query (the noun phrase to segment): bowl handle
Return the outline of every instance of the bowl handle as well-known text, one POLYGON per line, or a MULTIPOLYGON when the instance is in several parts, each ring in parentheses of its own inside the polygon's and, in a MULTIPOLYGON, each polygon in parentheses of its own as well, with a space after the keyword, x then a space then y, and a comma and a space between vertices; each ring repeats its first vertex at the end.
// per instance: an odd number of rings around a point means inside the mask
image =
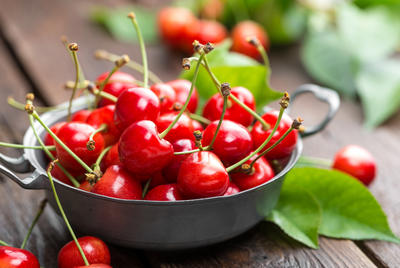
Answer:
MULTIPOLYGON (((295 100, 297 96, 307 92, 311 92, 320 100, 329 103, 329 110, 327 115, 322 122, 314 126, 307 127, 305 131, 300 135, 303 137, 307 137, 312 135, 324 129, 324 128, 336 114, 340 106, 340 100, 339 96, 337 92, 331 89, 322 87, 312 84, 305 84, 296 88, 294 92, 291 95, 291 101, 295 100)), ((290 105, 287 110, 288 114, 290 111, 290 105)))
POLYGON ((36 170, 32 171, 32 167, 29 162, 24 155, 18 158, 14 158, 8 157, 0 153, 0 162, 6 166, 0 165, 0 172, 11 179, 15 182, 21 187, 25 189, 47 189, 46 184, 44 179, 45 177, 36 170), (11 171, 12 170, 15 172, 21 173, 25 173, 32 172, 30 176, 22 180, 11 171))

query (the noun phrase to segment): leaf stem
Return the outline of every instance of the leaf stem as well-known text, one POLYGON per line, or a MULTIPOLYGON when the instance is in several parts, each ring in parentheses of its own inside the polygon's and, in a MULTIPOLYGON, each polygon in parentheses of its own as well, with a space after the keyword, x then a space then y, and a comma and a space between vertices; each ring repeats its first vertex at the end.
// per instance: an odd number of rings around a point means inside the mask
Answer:
POLYGON ((194 87, 197 77, 201 63, 206 54, 205 52, 202 52, 197 63, 193 77, 191 87, 186 101, 179 113, 175 118, 173 122, 168 126, 168 128, 161 133, 159 135, 160 139, 163 139, 173 127, 180 118, 183 113, 186 109, 189 103, 191 97, 194 90, 194 87))
POLYGON ((241 165, 247 161, 259 152, 266 146, 273 136, 277 129, 279 125, 283 114, 285 109, 282 106, 280 109, 278 118, 272 131, 265 141, 251 154, 245 158, 233 165, 225 169, 228 173, 241 165))
MULTIPOLYGON (((43 147, 41 146, 26 146, 22 144, 15 144, 0 142, 0 146, 13 148, 22 149, 32 149, 43 150, 43 147)), ((46 146, 44 147, 51 151, 55 151, 56 150, 55 146, 46 146)))
POLYGON ((21 249, 24 249, 25 246, 34 227, 36 223, 42 214, 44 210, 45 206, 47 202, 47 199, 44 199, 41 203, 39 207, 39 209, 27 233, 21 246, 21 249))
POLYGON ((140 46, 141 50, 143 65, 143 77, 144 87, 147 88, 148 86, 148 67, 147 56, 144 42, 143 38, 138 22, 134 13, 132 12, 128 14, 128 17, 131 18, 133 24, 136 30, 139 41, 140 46))
POLYGON ((57 204, 62 216, 63 217, 69 231, 74 240, 83 259, 86 266, 90 265, 73 231, 65 214, 58 197, 54 184, 50 171, 51 171, 52 167, 57 160, 56 160, 51 163, 49 168, 47 170, 47 174, 50 181, 54 196, 57 204))

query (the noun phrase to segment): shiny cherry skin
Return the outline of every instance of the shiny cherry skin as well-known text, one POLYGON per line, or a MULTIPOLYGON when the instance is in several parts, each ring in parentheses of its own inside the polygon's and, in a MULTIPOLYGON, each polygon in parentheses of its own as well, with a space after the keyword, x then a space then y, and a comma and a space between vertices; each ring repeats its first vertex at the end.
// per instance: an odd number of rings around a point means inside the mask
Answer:
MULTIPOLYGON (((165 180, 161 172, 162 171, 158 171, 151 176, 151 180, 149 185, 148 190, 149 191, 154 188, 161 185, 168 184, 169 184, 169 182, 165 180)), ((146 183, 147 181, 146 179, 146 182, 142 182, 142 184, 146 183)))
POLYGON ((152 91, 156 94, 160 101, 160 113, 162 114, 168 112, 170 112, 174 103, 176 99, 176 95, 175 91, 170 85, 163 83, 158 83, 151 86, 150 89, 152 91))
POLYGON ((179 171, 177 181, 179 188, 186 198, 191 199, 205 198, 224 195, 228 188, 229 184, 229 176, 220 160, 214 153, 207 151, 201 151, 192 154, 184 160, 179 171))
MULTIPOLYGON (((244 174, 239 172, 230 174, 231 176, 232 182, 236 184, 239 188, 242 191, 253 188, 262 184, 270 180, 275 176, 274 172, 272 168, 264 157, 261 157, 253 166, 255 170, 253 174, 251 175, 244 174)), ((256 155, 246 162, 246 164, 249 164, 258 156, 256 155)))
POLYGON ((165 168, 169 163, 173 156, 173 148, 171 144, 164 139, 160 139, 159 136, 156 125, 151 121, 143 120, 134 123, 124 131, 120 139, 118 150, 120 159, 124 166, 134 174, 143 175, 150 175, 165 168))
MULTIPOLYGON (((103 92, 105 92, 117 97, 125 90, 137 86, 131 82, 136 80, 134 77, 126 73, 119 71, 115 71, 111 76, 109 80, 110 83, 106 84, 103 89, 103 92), (112 82, 114 80, 116 82, 112 82)), ((102 98, 101 98, 99 102, 98 106, 101 107, 112 104, 116 104, 110 100, 102 98)), ((104 72, 99 76, 97 77, 96 82, 100 82, 106 79, 109 74, 109 72, 104 72)))
MULTIPOLYGON (((212 150, 219 158, 223 162, 225 166, 234 164, 242 159, 250 153, 253 147, 252 137, 249 131, 243 126, 235 122, 228 120, 223 120, 212 150)), ((219 121, 214 121, 204 130, 203 135, 202 145, 207 146, 211 143, 218 125, 219 121)))
POLYGON ((228 188, 225 194, 223 195, 225 196, 232 195, 237 193, 241 191, 240 190, 238 186, 232 182, 230 180, 228 188))
MULTIPOLYGON (((59 165, 55 165, 51 172, 52 177, 68 185, 73 186, 72 182, 71 181, 65 174, 58 166, 59 165)), ((69 173, 75 178, 77 177, 81 174, 77 173, 69 173)), ((50 165, 50 162, 47 167, 47 169, 50 165)))
POLYGON ((160 113, 160 102, 157 96, 149 89, 136 87, 138 88, 131 88, 126 90, 121 93, 115 106, 114 122, 118 129, 122 131, 134 123, 141 120, 149 120, 155 122, 158 117, 160 113))
MULTIPOLYGON (((257 121, 254 126, 251 133, 253 138, 253 149, 256 150, 267 138, 272 131, 278 119, 279 111, 275 110, 272 110, 263 115, 262 118, 270 125, 270 129, 264 132, 262 125, 257 121)), ((297 130, 293 130, 286 138, 281 141, 278 145, 264 156, 268 159, 279 159, 284 158, 290 155, 296 146, 298 135, 297 130)), ((279 140, 290 127, 293 121, 287 114, 283 114, 282 118, 278 127, 272 138, 264 148, 261 152, 263 152, 277 141, 279 140)))
POLYGON ((71 121, 76 122, 86 122, 87 118, 90 116, 91 112, 92 111, 86 110, 81 110, 77 112, 72 115, 71 120, 71 121))
POLYGON ((196 36, 194 36, 193 40, 198 40, 201 44, 205 44, 209 42, 215 44, 217 44, 221 42, 226 38, 228 37, 228 31, 224 25, 219 22, 215 20, 199 20, 200 29, 196 36))
POLYGON ((39 262, 35 256, 35 255, 28 251, 23 249, 6 246, 0 246, 0 267, 3 268, 40 268, 40 266, 39 262))
POLYGON ((163 201, 174 201, 183 200, 187 199, 185 197, 179 189, 177 182, 172 184, 168 184, 160 185, 148 192, 144 198, 144 200, 163 201))
MULTIPOLYGON (((165 83, 169 85, 175 90, 176 94, 176 102, 180 102, 183 105, 186 101, 188 97, 191 86, 191 82, 187 80, 183 79, 176 79, 178 80, 173 80, 165 83)), ((195 113, 198 105, 199 99, 198 93, 196 88, 195 86, 187 107, 187 110, 191 112, 191 113, 195 113)))
POLYGON ((202 124, 195 120, 192 120, 192 123, 195 131, 198 130, 200 130, 202 132, 204 130, 204 126, 203 128, 202 124))
MULTIPOLYGON (((243 126, 247 127, 253 123, 254 117, 244 109, 228 97, 229 105, 224 116, 224 120, 230 120, 238 123, 243 125, 243 126)), ((223 97, 218 93, 208 100, 204 107, 203 114, 204 117, 212 121, 219 120, 221 116, 223 108, 223 97)), ((250 109, 255 110, 255 102, 253 94, 247 89, 243 87, 235 87, 231 89, 231 93, 235 96, 250 108, 250 109)))
MULTIPOLYGON (((55 141, 54 140, 50 135, 47 131, 44 137, 43 141, 46 146, 51 146, 55 145, 55 141)), ((66 122, 60 122, 51 126, 50 129, 54 133, 55 133, 59 130, 58 129, 62 127, 66 122)), ((57 156, 57 152, 55 151, 50 151, 52 155, 56 158, 57 156)), ((47 155, 46 156, 47 158, 47 155)))
POLYGON ((84 180, 80 185, 78 188, 85 191, 90 192, 91 192, 92 187, 88 181, 84 180))
POLYGON ((142 188, 140 182, 136 177, 123 166, 119 165, 111 165, 106 171, 97 183, 92 187, 91 192, 102 195, 122 199, 126 199, 135 200, 142 199, 142 188))
POLYGON ((193 54, 193 50, 191 47, 194 40, 192 38, 193 32, 197 32, 200 30, 198 20, 192 12, 188 9, 181 7, 168 7, 162 9, 158 14, 157 19, 157 23, 160 35, 164 43, 168 45, 169 47, 183 51, 187 53, 193 54))
MULTIPOLYGON (((83 251, 90 265, 91 264, 105 264, 110 265, 111 261, 110 253, 108 248, 106 244, 100 239, 92 236, 86 236, 84 237, 78 238, 78 242, 82 248, 83 251)), ((77 266, 84 266, 86 267, 81 255, 74 241, 69 241, 60 251, 58 255, 58 268, 73 268, 77 266)))
POLYGON ((122 133, 114 124, 114 115, 115 105, 108 105, 97 109, 93 111, 87 119, 86 123, 92 126, 97 129, 103 124, 107 124, 107 131, 99 133, 102 135, 105 142, 105 147, 107 147, 116 143, 117 143, 122 133))
POLYGON ((232 30, 232 37, 233 43, 231 49, 232 51, 244 54, 257 60, 261 58, 261 56, 256 48, 252 45, 247 42, 246 38, 250 36, 256 36, 267 52, 269 49, 269 39, 267 34, 263 27, 257 23, 253 21, 242 21, 235 25, 235 26, 232 30))
MULTIPOLYGON (((192 120, 187 114, 183 113, 181 117, 180 117, 178 121, 168 133, 164 139, 170 142, 181 139, 190 139, 194 140, 193 132, 195 130, 193 125, 192 120)), ((158 130, 160 133, 166 129, 167 129, 170 124, 174 121, 179 112, 173 111, 172 112, 161 114, 159 118, 155 122, 158 130)))
MULTIPOLYGON (((93 164, 97 159, 101 152, 105 146, 104 140, 101 134, 97 133, 94 135, 93 139, 95 142, 95 149, 91 151, 87 149, 86 145, 89 140, 90 134, 96 130, 93 127, 85 123, 79 122, 70 122, 65 124, 60 128, 58 130, 56 134, 60 140, 80 158, 84 162, 89 166, 93 164)), ((60 164, 69 171, 76 173, 82 173, 86 171, 69 153, 65 151, 63 147, 57 143, 56 144, 57 156, 60 164)))
POLYGON ((113 268, 109 265, 105 264, 90 264, 92 265, 84 266, 76 266, 73 268, 113 268))
POLYGON ((355 145, 348 145, 339 150, 336 154, 334 158, 333 165, 333 169, 339 170, 348 174, 356 178, 360 181, 367 186, 373 181, 376 175, 376 162, 372 154, 365 149, 359 146, 355 145))
POLYGON ((119 158, 118 149, 118 143, 115 143, 113 146, 107 153, 104 157, 102 163, 102 170, 106 170, 109 167, 113 165, 122 165, 122 163, 119 158))
MULTIPOLYGON (((182 163, 189 155, 190 154, 186 154, 182 155, 174 155, 170 163, 161 171, 164 178, 164 179, 170 183, 176 183, 180 167, 182 163)), ((171 143, 172 147, 173 145, 174 152, 182 152, 189 151, 197 149, 194 142, 190 139, 180 139, 182 140, 177 140, 171 143)))

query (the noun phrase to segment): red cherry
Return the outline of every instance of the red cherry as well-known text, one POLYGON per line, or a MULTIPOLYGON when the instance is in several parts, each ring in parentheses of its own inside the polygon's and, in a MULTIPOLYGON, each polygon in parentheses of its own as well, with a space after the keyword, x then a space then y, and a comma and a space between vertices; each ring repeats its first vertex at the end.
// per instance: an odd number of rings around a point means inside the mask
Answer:
POLYGON ((204 128, 198 121, 194 120, 192 120, 192 125, 193 123, 194 130, 200 130, 201 132, 205 129, 204 128))
POLYGON ((150 89, 152 91, 156 94, 160 101, 160 111, 161 115, 163 113, 170 112, 174 103, 176 99, 176 95, 175 91, 170 85, 163 83, 158 83, 151 86, 150 89))
MULTIPOLYGON (((164 179, 170 183, 176 183, 180 167, 182 163, 189 155, 190 154, 186 154, 182 155, 174 155, 170 163, 161 171, 164 178, 164 179)), ((182 140, 177 140, 171 143, 172 147, 173 145, 174 152, 183 152, 197 149, 194 142, 192 140, 186 139, 180 139, 182 140)))
MULTIPOLYGON (((119 81, 106 84, 103 89, 103 92, 105 92, 117 97, 125 90, 136 86, 132 84, 132 80, 133 81, 137 80, 132 76, 126 73, 118 71, 115 71, 111 76, 109 80, 110 81, 119 81)), ((98 106, 101 107, 112 104, 114 104, 115 103, 107 99, 101 98, 99 102, 98 106)), ((96 84, 106 79, 109 74, 109 72, 105 72, 98 76, 96 80, 96 84)))
MULTIPOLYGON (((55 141, 54 140, 48 132, 47 131, 44 137, 43 141, 46 146, 51 146, 55 145, 55 141)), ((66 125, 66 122, 60 122, 51 126, 50 129, 53 133, 56 133, 60 127, 61 128, 65 123, 66 125)), ((57 155, 56 151, 50 151, 52 155, 53 155, 56 159, 57 155)))
POLYGON ((199 32, 199 25, 198 20, 193 13, 189 10, 185 8, 179 7, 168 7, 162 9, 158 14, 157 19, 159 32, 164 42, 172 48, 179 49, 188 52, 193 52, 193 48, 191 48, 193 42, 192 35, 193 32, 199 32))
POLYGON ((168 141, 159 138, 157 128, 153 122, 147 120, 143 120, 135 123, 128 127, 123 133, 120 139, 118 151, 119 151, 119 157, 124 166, 129 170, 135 174, 144 175, 150 175, 161 170, 168 165, 172 158, 173 154, 173 147, 168 141))
POLYGON ((207 151, 199 151, 201 152, 194 153, 184 160, 179 171, 177 180, 179 188, 185 196, 190 199, 204 198, 224 195, 229 185, 229 176, 220 160, 214 153, 207 151))
POLYGON ((182 193, 179 189, 177 183, 172 183, 174 184, 170 184, 160 185, 148 192, 144 198, 144 200, 163 201, 171 201, 184 200, 186 199, 182 193))
POLYGON ((35 255, 30 252, 26 250, 7 246, 0 246, 0 267, 5 268, 40 268, 40 266, 39 262, 35 256, 35 255))
POLYGON ((90 192, 91 192, 92 187, 89 182, 85 180, 85 181, 82 182, 78 188, 85 191, 90 192))
MULTIPOLYGON (((164 138, 166 140, 170 142, 181 139, 190 139, 194 140, 193 132, 195 130, 193 126, 192 119, 188 115, 184 113, 179 119, 177 123, 173 127, 164 138)), ((159 132, 161 132, 168 128, 168 127, 175 119, 179 112, 174 111, 167 113, 161 114, 159 118, 156 121, 156 125, 159 132)))
POLYGON ((87 119, 91 113, 91 111, 87 110, 81 110, 77 112, 72 115, 71 120, 71 121, 76 122, 86 122, 87 119))
POLYGON ((115 105, 108 105, 101 108, 95 109, 87 119, 86 123, 92 126, 97 129, 103 124, 107 124, 107 132, 100 132, 105 142, 105 147, 107 147, 116 143, 117 143, 122 133, 114 124, 114 116, 115 105))
MULTIPOLYGON (((270 129, 264 131, 262 126, 258 120, 255 124, 251 133, 253 138, 253 149, 256 150, 267 138, 272 131, 278 119, 279 111, 275 110, 268 112, 261 117, 270 125, 270 129)), ((290 155, 296 146, 298 134, 297 135, 297 130, 293 130, 286 138, 281 141, 278 145, 264 156, 268 159, 279 159, 284 158, 290 155)), ((264 148, 261 152, 265 151, 269 147, 275 143, 290 127, 292 123, 292 119, 287 115, 283 114, 282 118, 278 127, 272 138, 264 148)))
MULTIPOLYGON (((252 115, 228 97, 230 104, 226 110, 225 114, 224 119, 230 120, 241 124, 246 127, 252 124, 254 119, 252 115)), ((204 107, 203 114, 204 117, 212 121, 219 120, 221 116, 223 108, 223 97, 218 93, 211 98, 207 102, 204 107)), ((231 93, 235 96, 250 108, 250 109, 255 110, 255 101, 253 96, 251 92, 247 89, 243 87, 235 87, 231 89, 231 93)))
MULTIPOLYGON (((95 142, 95 149, 91 151, 87 149, 86 145, 89 140, 90 135, 96 130, 93 127, 85 123, 79 122, 71 122, 65 124, 58 130, 56 134, 61 141, 69 148, 84 162, 89 166, 93 164, 97 159, 103 149, 105 145, 103 137, 98 133, 94 135, 93 139, 95 142)), ((57 156, 61 165, 68 170, 72 172, 79 173, 85 172, 85 170, 76 160, 57 143, 56 144, 57 156)))
MULTIPOLYGON (((243 126, 239 124, 229 120, 223 120, 215 141, 213 145, 213 151, 225 165, 230 165, 240 161, 250 153, 253 147, 252 138, 250 132, 243 126)), ((202 146, 207 146, 211 143, 218 125, 219 121, 215 121, 208 125, 203 134, 202 146)))
MULTIPOLYGON (((51 172, 52 177, 55 178, 60 181, 68 185, 73 186, 73 185, 71 181, 65 174, 58 166, 59 165, 55 165, 51 172)), ((77 177, 82 174, 78 173, 70 173, 75 179, 77 177)), ((49 163, 46 170, 47 170, 50 165, 50 163, 49 163)))
POLYGON ((365 149, 359 146, 355 145, 348 145, 337 152, 334 159, 333 168, 339 170, 348 174, 356 178, 360 181, 367 186, 374 180, 376 173, 376 162, 373 156, 365 149))
MULTIPOLYGON (((90 265, 91 264, 111 264, 111 259, 109 250, 107 246, 101 239, 91 236, 86 236, 84 237, 78 238, 78 242, 82 248, 83 251, 90 265)), ((69 241, 60 251, 58 255, 58 268, 73 268, 77 266, 84 266, 86 267, 81 255, 74 241, 69 241)))
POLYGON ((102 170, 106 170, 109 167, 113 165, 122 165, 122 163, 119 158, 118 149, 118 143, 117 143, 113 145, 113 146, 107 153, 103 159, 102 164, 102 170))
POLYGON ((259 53, 255 47, 246 41, 246 37, 250 36, 254 36, 258 38, 267 52, 269 48, 269 41, 268 36, 266 32, 261 25, 253 21, 243 21, 235 25, 235 26, 232 30, 232 35, 233 43, 231 49, 233 51, 244 54, 255 59, 260 59, 261 57, 259 53))
POLYGON ((214 20, 199 20, 200 29, 196 36, 192 36, 194 37, 192 43, 194 40, 198 40, 201 44, 205 44, 209 42, 215 44, 222 42, 228 36, 228 32, 225 26, 219 22, 214 20))
POLYGON ((90 264, 92 265, 84 266, 76 266, 73 268, 113 268, 109 265, 105 264, 90 264))
POLYGON ((100 179, 92 188, 91 192, 98 194, 121 199, 142 199, 142 188, 139 180, 130 172, 123 166, 119 165, 114 165, 109 167, 100 179))
POLYGON ((137 87, 128 89, 121 93, 116 104, 114 118, 115 125, 122 131, 128 127, 135 122, 142 120, 149 120, 155 122, 158 117, 160 113, 160 103, 158 97, 150 90, 146 88, 141 88, 137 87))
POLYGON ((241 191, 240 190, 238 186, 232 182, 230 180, 228 188, 225 194, 223 195, 225 196, 232 195, 237 193, 241 191))
MULTIPOLYGON (((168 184, 169 184, 169 182, 165 180, 161 172, 162 171, 160 171, 155 173, 151 176, 151 180, 148 189, 149 191, 154 188, 161 185, 168 184)), ((141 182, 144 183, 146 182, 141 182)), ((146 181, 147 183, 147 180, 146 181)))
MULTIPOLYGON (((251 175, 244 174, 239 172, 230 174, 232 180, 239 188, 242 191, 253 188, 266 182, 272 179, 275 175, 272 168, 264 157, 261 157, 254 165, 254 173, 251 175)), ((258 156, 257 154, 249 160, 244 163, 249 164, 258 156)))
MULTIPOLYGON (((185 103, 188 97, 191 86, 191 82, 187 80, 183 79, 179 79, 171 81, 165 83, 169 85, 175 90, 176 94, 176 102, 180 102, 181 104, 185 103)), ((192 94, 189 102, 187 108, 191 113, 195 113, 196 111, 199 100, 197 89, 194 86, 193 93, 194 94, 192 94)))

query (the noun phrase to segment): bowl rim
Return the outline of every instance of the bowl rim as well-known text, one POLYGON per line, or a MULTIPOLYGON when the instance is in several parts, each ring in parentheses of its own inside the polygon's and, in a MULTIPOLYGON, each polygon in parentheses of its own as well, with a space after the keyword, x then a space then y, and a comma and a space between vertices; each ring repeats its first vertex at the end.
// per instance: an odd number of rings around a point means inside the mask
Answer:
MULTIPOLYGON (((102 195, 86 191, 64 183, 55 178, 53 178, 56 183, 70 190, 90 197, 107 201, 112 201, 118 203, 130 204, 151 205, 161 206, 198 204, 203 203, 212 202, 224 199, 226 200, 250 194, 284 177, 294 166, 297 162, 303 149, 303 143, 299 132, 296 146, 292 153, 288 162, 284 169, 277 174, 270 180, 262 184, 235 194, 226 196, 219 196, 195 199, 172 201, 164 201, 142 200, 120 199, 102 195)), ((35 154, 42 151, 31 149, 24 149, 24 156, 29 162, 32 167, 43 176, 48 179, 46 171, 39 162, 35 154)), ((67 115, 67 111, 64 109, 62 110, 55 110, 47 112, 41 115, 42 120, 50 125, 54 124, 67 115)), ((25 145, 36 145, 37 141, 35 136, 31 127, 29 127, 25 133, 23 143, 25 145)), ((82 97, 75 100, 73 105, 72 112, 87 108, 85 100, 82 97)), ((35 121, 34 125, 38 135, 43 137, 45 130, 40 124, 39 122, 35 121)), ((58 106, 61 108, 68 106, 68 101, 58 106)))

